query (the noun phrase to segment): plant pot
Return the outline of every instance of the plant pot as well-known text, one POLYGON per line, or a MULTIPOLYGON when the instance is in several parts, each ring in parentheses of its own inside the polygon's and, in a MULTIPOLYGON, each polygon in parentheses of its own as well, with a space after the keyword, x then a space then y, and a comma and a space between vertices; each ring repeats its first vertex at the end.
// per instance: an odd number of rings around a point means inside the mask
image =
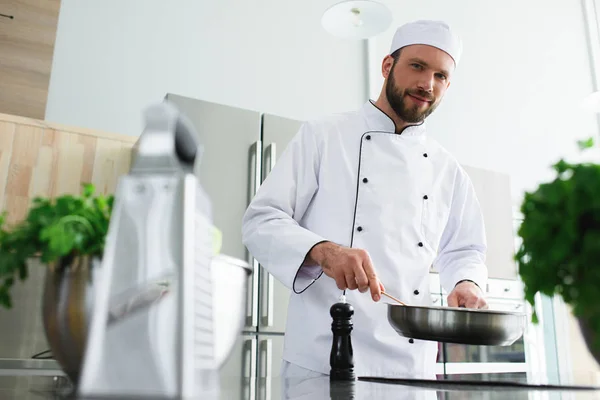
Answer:
POLYGON ((54 358, 58 362, 73 384, 77 385, 87 337, 92 302, 94 269, 100 266, 100 261, 84 255, 66 258, 47 266, 42 303, 42 313, 44 330, 54 358))
POLYGON ((588 322, 586 318, 577 317, 578 322, 582 335, 584 339, 589 352, 595 358, 596 362, 600 365, 600 349, 595 348, 594 343, 596 338, 594 333, 590 327, 588 322))

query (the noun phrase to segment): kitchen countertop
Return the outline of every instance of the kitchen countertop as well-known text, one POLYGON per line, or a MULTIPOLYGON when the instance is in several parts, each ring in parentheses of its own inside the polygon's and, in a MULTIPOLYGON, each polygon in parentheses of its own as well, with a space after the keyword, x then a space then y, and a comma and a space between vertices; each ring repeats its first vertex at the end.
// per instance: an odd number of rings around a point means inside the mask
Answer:
MULTIPOLYGON (((489 382, 435 380, 418 380, 410 379, 382 382, 359 379, 351 382, 330 382, 328 376, 313 378, 286 378, 276 377, 269 380, 264 379, 245 380, 244 393, 240 392, 240 383, 242 377, 229 376, 221 378, 221 390, 218 395, 202 394, 194 398, 210 400, 298 400, 302 399, 311 400, 387 399, 402 400, 452 400, 473 399, 498 400, 502 399, 519 400, 545 399, 552 400, 556 399, 583 400, 600 399, 600 387, 571 386, 567 387, 512 384, 497 381, 489 382), (247 392, 248 388, 256 388, 257 396, 250 396, 247 392)), ((60 390, 36 390, 30 398, 41 399, 74 399, 88 400, 88 398, 71 396, 60 390)), ((123 397, 113 397, 113 399, 128 400, 123 397)))

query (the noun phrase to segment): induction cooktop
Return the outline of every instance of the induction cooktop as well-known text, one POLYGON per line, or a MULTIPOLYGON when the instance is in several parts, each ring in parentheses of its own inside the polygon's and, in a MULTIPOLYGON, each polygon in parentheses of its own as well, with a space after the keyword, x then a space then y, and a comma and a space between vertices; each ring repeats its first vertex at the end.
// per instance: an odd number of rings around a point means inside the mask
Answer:
POLYGON ((373 382, 387 384, 397 384, 430 388, 441 390, 480 390, 483 388, 496 388, 500 390, 521 390, 525 389, 530 390, 540 390, 544 391, 553 390, 559 390, 563 391, 568 390, 578 391, 587 390, 587 391, 600 390, 600 386, 580 385, 542 384, 530 383, 514 381, 494 380, 466 380, 438 379, 439 380, 427 379, 397 378, 388 378, 363 376, 357 378, 358 381, 373 382))

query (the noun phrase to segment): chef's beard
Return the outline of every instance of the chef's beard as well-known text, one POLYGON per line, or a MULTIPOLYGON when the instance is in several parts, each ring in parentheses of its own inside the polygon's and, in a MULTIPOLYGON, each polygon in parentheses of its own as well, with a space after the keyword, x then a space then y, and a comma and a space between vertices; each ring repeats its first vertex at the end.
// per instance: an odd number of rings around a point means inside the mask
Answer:
POLYGON ((435 98, 430 94, 424 91, 418 89, 412 90, 400 88, 396 86, 393 74, 394 67, 392 67, 386 85, 386 94, 388 102, 399 118, 408 123, 419 123, 425 120, 436 108, 435 98), (405 102, 405 98, 409 93, 427 100, 431 101, 423 112, 418 105, 410 106, 405 102))

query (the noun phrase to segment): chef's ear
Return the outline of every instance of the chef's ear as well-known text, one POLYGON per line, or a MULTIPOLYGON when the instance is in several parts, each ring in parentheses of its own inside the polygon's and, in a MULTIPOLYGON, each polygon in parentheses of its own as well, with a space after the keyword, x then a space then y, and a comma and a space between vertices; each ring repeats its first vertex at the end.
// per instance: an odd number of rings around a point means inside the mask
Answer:
POLYGON ((383 60, 382 63, 382 73, 383 77, 387 79, 389 75, 395 60, 394 59, 391 55, 387 55, 383 60))

